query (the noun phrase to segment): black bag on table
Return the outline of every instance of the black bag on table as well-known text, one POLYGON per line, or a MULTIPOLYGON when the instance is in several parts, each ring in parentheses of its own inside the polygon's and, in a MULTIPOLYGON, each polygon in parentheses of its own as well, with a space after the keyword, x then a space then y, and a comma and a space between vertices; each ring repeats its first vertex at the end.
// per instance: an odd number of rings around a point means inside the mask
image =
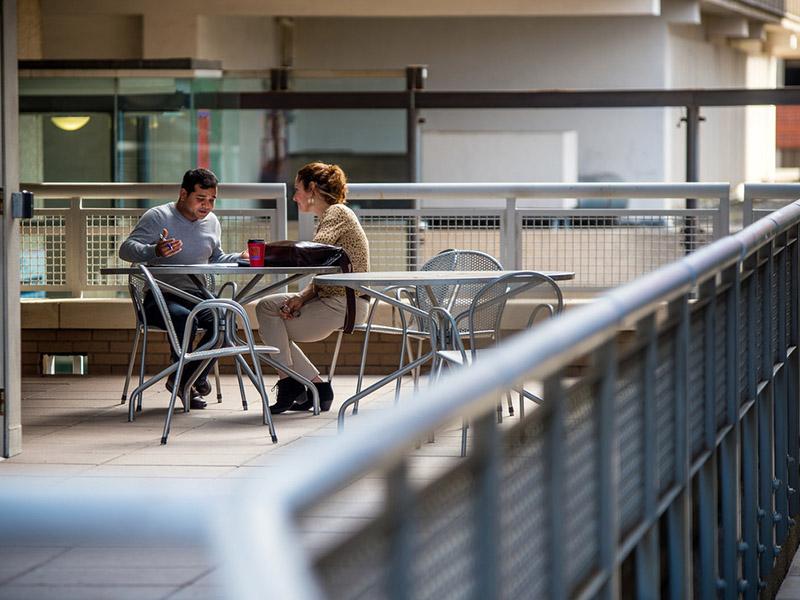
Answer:
MULTIPOLYGON (((298 241, 284 240, 265 244, 265 266, 288 267, 338 266, 343 274, 352 272, 352 263, 346 252, 340 247, 332 245, 306 241, 298 241)), ((346 313, 343 329, 345 333, 352 333, 355 322, 355 294, 352 288, 346 287, 346 313)))

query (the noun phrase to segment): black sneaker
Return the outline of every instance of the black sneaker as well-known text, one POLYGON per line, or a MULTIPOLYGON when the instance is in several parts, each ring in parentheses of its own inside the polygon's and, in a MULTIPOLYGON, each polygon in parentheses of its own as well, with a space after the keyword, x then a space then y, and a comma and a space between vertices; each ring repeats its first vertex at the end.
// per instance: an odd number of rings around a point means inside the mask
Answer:
MULTIPOLYGON (((329 411, 333 401, 334 396, 331 384, 328 382, 313 382, 318 391, 320 403, 320 409, 323 413, 329 411)), ((296 402, 288 409, 295 411, 307 411, 313 409, 313 396, 309 389, 307 391, 306 399, 302 402, 296 402)))
MULTIPOLYGON (((200 395, 197 395, 193 385, 191 392, 190 404, 190 409, 201 410, 206 408, 207 404, 200 395)), ((166 388, 171 394, 174 388, 174 376, 169 376, 165 383, 166 388)), ((183 396, 182 390, 179 389, 177 394, 183 404, 185 405, 185 400, 183 396)))
POLYGON ((297 381, 289 377, 279 379, 276 385, 277 389, 276 403, 269 407, 271 414, 280 414, 290 409, 296 400, 304 398, 306 393, 306 389, 304 385, 297 381))
POLYGON ((204 397, 209 395, 212 391, 212 387, 210 383, 207 378, 204 377, 199 379, 195 382, 193 386, 196 391, 200 396, 204 397))

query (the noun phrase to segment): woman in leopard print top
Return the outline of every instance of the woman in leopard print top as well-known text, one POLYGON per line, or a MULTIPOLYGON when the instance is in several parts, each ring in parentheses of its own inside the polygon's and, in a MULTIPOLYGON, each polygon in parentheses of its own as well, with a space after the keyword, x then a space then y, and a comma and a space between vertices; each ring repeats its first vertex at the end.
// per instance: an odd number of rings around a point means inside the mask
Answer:
MULTIPOLYGON (((329 410, 333 399, 333 393, 330 383, 322 381, 316 368, 295 343, 322 340, 343 326, 346 313, 345 288, 333 286, 316 286, 312 283, 297 294, 276 294, 265 297, 256 307, 261 337, 265 344, 277 347, 280 351, 278 359, 314 383, 319 393, 321 410, 329 410)), ((366 236, 355 214, 346 205, 346 178, 340 166, 321 163, 311 163, 300 169, 295 180, 295 192, 293 198, 300 212, 311 212, 319 218, 319 224, 313 241, 342 247, 351 260, 354 272, 365 272, 369 270, 369 248, 366 236)), ((312 408, 312 398, 303 385, 279 371, 277 402, 269 408, 274 415, 288 410, 308 410, 312 408)), ((367 319, 368 302, 364 299, 356 299, 355 323, 362 323, 367 319)))

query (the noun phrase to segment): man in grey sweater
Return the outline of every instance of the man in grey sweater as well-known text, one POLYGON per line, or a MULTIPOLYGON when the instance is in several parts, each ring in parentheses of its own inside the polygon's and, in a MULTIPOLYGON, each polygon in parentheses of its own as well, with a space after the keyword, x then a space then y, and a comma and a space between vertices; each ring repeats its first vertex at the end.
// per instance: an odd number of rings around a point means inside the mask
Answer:
MULTIPOLYGON (((141 218, 134 229, 119 249, 119 257, 126 261, 150 265, 191 264, 215 262, 234 262, 247 253, 224 254, 220 243, 221 229, 219 221, 213 212, 217 194, 218 181, 214 173, 206 169, 198 168, 185 172, 177 201, 149 209, 141 218)), ((193 306, 191 302, 165 292, 165 300, 181 344, 187 318, 193 306)), ((211 387, 206 377, 213 365, 213 361, 201 372, 192 389, 190 403, 192 409, 205 408, 206 404, 201 397, 210 394, 211 387)), ((207 342, 213 335, 213 316, 207 311, 197 316, 192 328, 192 339, 199 325, 205 332, 199 344, 207 342)), ((149 292, 143 301, 148 323, 165 329, 161 313, 149 292)), ((196 293, 197 288, 187 275, 161 275, 159 279, 177 288, 196 293)), ((182 376, 179 393, 184 403, 183 386, 194 374, 191 362, 182 376)), ((175 380, 171 376, 166 384, 170 392, 175 380)), ((179 359, 171 349, 173 362, 179 359)))

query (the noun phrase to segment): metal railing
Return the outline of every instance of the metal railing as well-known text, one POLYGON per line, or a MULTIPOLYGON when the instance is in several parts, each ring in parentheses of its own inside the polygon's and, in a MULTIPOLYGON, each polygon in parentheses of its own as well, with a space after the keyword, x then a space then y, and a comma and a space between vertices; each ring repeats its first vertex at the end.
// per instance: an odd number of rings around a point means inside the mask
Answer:
POLYGON ((748 183, 744 185, 743 200, 743 226, 746 227, 767 215, 784 206, 790 201, 794 201, 800 198, 800 184, 796 183, 783 184, 763 183, 748 183), (755 201, 759 201, 757 206, 755 201))
POLYGON ((730 236, 504 343, 467 369, 454 372, 394 409, 360 416, 341 436, 326 438, 287 459, 267 480, 248 482, 207 521, 128 492, 96 499, 87 491, 59 495, 7 486, 0 490, 0 538, 10 541, 63 532, 87 535, 121 534, 116 517, 135 507, 163 506, 170 519, 155 515, 152 536, 188 535, 189 523, 212 530, 226 584, 222 592, 233 598, 463 598, 570 598, 619 597, 622 587, 639 597, 660 597, 663 576, 672 598, 757 598, 800 510, 798 427, 798 323, 800 304, 800 202, 795 203, 730 236), (385 502, 333 545, 312 551, 303 545, 304 519, 353 481, 385 475, 385 502), (465 418, 473 420, 471 453, 422 484, 409 478, 409 459, 426 433, 465 418), (510 427, 496 425, 495 406, 503 390, 526 379, 543 381, 545 402, 510 427), (620 325, 635 327, 635 341, 621 346, 616 338, 620 325), (577 378, 567 378, 567 367, 587 359, 590 366, 577 378))
POLYGON ((459 372, 391 413, 378 415, 354 431, 315 450, 316 460, 285 466, 295 476, 284 492, 286 515, 297 521, 339 488, 377 467, 387 474, 387 502, 378 515, 346 539, 313 558, 313 588, 306 597, 426 597, 453 596, 587 598, 620 589, 620 565, 635 555, 632 577, 638 597, 659 597, 662 564, 672 597, 756 598, 800 508, 798 490, 798 309, 800 305, 800 201, 778 211, 745 230, 603 296, 590 306, 571 312, 498 348, 491 358, 459 372), (409 449, 422 434, 470 414, 476 424, 471 457, 418 490, 407 477, 409 449), (545 404, 510 429, 498 429, 493 416, 499 392, 519 380, 543 380, 545 404), (636 326, 636 342, 620 348, 614 339, 621 323, 636 326), (576 380, 566 378, 566 366, 588 357, 593 368, 576 380), (668 536, 660 540, 662 518, 668 536))
MULTIPOLYGON (((663 184, 577 183, 573 184, 349 184, 349 197, 355 204, 364 200, 411 200, 438 204, 407 209, 373 208, 356 210, 370 241, 372 270, 415 270, 429 258, 447 247, 477 249, 498 257, 506 268, 575 271, 578 277, 564 287, 574 290, 595 292, 622 284, 729 234, 729 184, 663 184), (556 202, 598 203, 598 197, 605 203, 634 199, 653 208, 546 208, 556 202), (707 207, 664 209, 667 201, 688 198, 707 199, 707 207)), ((102 278, 99 269, 118 265, 117 250, 145 209, 91 208, 84 206, 84 199, 174 199, 177 186, 169 184, 24 184, 39 200, 69 200, 69 208, 37 208, 33 219, 23 222, 21 257, 22 291, 62 292, 78 297, 89 291, 125 289, 122 278, 102 278)), ((221 184, 220 199, 276 200, 276 209, 216 209, 222 225, 224 250, 231 252, 245 248, 248 237, 286 238, 286 196, 284 184, 221 184)), ((300 239, 313 238, 314 222, 310 215, 302 215, 299 223, 300 239)))
MULTIPOLYGON (((574 291, 597 291, 620 285, 729 234, 729 184, 591 183, 552 184, 434 184, 348 184, 348 199, 354 203, 366 200, 413 200, 417 208, 402 209, 360 208, 358 215, 370 241, 372 270, 416 270, 427 260, 445 248, 462 248, 479 250, 499 258, 506 269, 562 270, 574 271, 577 277, 563 286, 574 291), (692 209, 663 207, 671 200, 681 201, 686 198, 706 199, 706 206, 692 209), (593 204, 611 204, 633 199, 645 208, 588 208, 593 204), (565 199, 589 206, 574 208, 552 208, 553 203, 562 204, 565 199)), ((310 238, 313 233, 313 219, 307 218, 300 221, 300 235, 310 238)))
MULTIPOLYGON (((141 184, 87 183, 83 184, 22 184, 40 200, 68 200, 68 208, 36 208, 33 219, 21 221, 20 267, 23 291, 61 292, 78 298, 88 291, 123 289, 128 283, 121 277, 101 277, 100 268, 124 265, 117 255, 118 249, 146 209, 106 208, 92 208, 84 205, 85 200, 175 200, 179 186, 172 184, 141 184)), ((222 247, 227 253, 245 249, 249 238, 285 239, 287 235, 286 188, 285 184, 220 184, 219 195, 223 200, 274 200, 276 208, 232 209, 214 210, 222 225, 222 247)))

